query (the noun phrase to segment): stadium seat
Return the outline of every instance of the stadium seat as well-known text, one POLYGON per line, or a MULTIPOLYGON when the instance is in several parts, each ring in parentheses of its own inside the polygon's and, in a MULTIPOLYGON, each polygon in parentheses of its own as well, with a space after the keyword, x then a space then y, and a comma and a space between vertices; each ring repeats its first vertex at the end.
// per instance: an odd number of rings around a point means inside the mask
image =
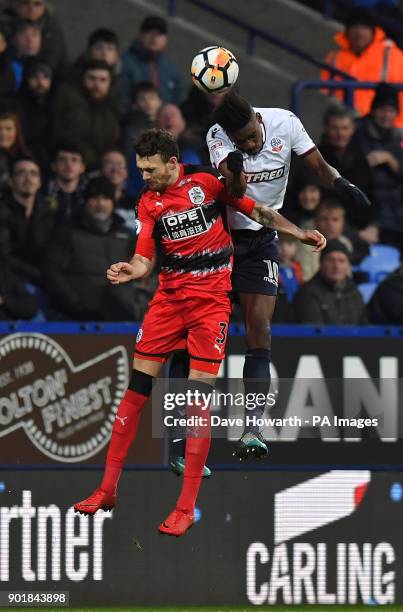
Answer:
POLYGON ((374 292, 378 285, 377 283, 373 282, 369 282, 365 283, 360 283, 357 287, 360 292, 364 302, 366 304, 369 302, 374 292))
POLYGON ((359 271, 368 273, 368 281, 371 283, 378 283, 386 276, 393 271, 399 266, 400 258, 400 254, 399 250, 391 246, 378 244, 379 245, 371 245, 370 249, 370 253, 367 257, 363 259, 358 268, 359 271))

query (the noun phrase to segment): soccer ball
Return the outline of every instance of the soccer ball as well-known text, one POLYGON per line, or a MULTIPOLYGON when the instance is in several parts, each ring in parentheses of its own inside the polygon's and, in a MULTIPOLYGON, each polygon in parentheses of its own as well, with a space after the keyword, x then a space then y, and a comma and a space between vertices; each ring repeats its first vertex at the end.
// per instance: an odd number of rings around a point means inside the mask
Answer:
POLYGON ((239 71, 238 63, 234 55, 228 50, 222 47, 216 46, 211 46, 203 49, 196 54, 192 62, 191 68, 191 72, 193 83, 201 90, 208 93, 221 93, 231 88, 235 83, 237 79, 239 71))

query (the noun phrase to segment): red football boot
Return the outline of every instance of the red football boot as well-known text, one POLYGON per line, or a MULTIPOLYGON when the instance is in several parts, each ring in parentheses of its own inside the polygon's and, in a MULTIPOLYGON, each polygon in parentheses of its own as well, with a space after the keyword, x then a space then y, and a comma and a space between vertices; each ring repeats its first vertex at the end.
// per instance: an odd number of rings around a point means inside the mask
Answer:
POLYGON ((159 526, 158 531, 163 534, 169 535, 178 537, 185 534, 187 530, 191 528, 194 524, 194 513, 191 514, 178 509, 175 509, 161 525, 159 526))
POLYGON ((116 496, 108 493, 99 488, 97 488, 89 497, 82 501, 74 505, 75 511, 86 515, 92 515, 100 509, 107 511, 112 510, 115 505, 116 501, 116 496))

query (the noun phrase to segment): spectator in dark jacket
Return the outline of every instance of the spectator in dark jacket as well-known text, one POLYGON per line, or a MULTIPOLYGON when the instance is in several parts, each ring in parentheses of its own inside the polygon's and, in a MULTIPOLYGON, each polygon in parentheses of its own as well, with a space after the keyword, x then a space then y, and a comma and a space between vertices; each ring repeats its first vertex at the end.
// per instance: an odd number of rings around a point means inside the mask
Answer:
POLYGON ((214 122, 213 119, 213 114, 219 103, 225 93, 208 93, 201 90, 194 85, 192 85, 185 100, 181 105, 181 109, 187 124, 188 129, 192 131, 194 135, 200 138, 205 139, 208 130, 214 122))
POLYGON ((45 0, 12 0, 10 8, 6 9, 0 16, 1 21, 9 39, 17 21, 26 21, 40 26, 42 34, 42 53, 57 74, 62 74, 67 64, 67 48, 64 33, 56 17, 52 15, 46 5, 45 0))
POLYGON ((7 100, 12 100, 15 96, 17 88, 15 75, 13 70, 11 57, 8 43, 4 32, 0 28, 0 99, 4 101, 7 100))
POLYGON ((316 211, 321 201, 322 195, 322 191, 319 179, 315 174, 308 171, 304 168, 295 175, 292 186, 287 195, 287 201, 284 209, 284 213, 287 218, 304 229, 314 229, 315 225, 315 217, 316 211))
POLYGON ((99 168, 100 163, 103 153, 117 142, 120 133, 118 120, 110 94, 112 79, 110 68, 105 62, 98 60, 93 60, 85 64, 82 77, 81 85, 78 87, 68 84, 61 86, 58 93, 55 114, 54 141, 67 140, 83 143, 88 170, 99 168))
POLYGON ((75 143, 66 141, 67 142, 60 142, 54 149, 51 167, 53 172, 53 176, 47 184, 45 192, 48 203, 55 212, 55 224, 60 225, 64 224, 80 214, 84 205, 84 193, 88 180, 85 174, 86 167, 83 147, 75 143))
POLYGON ((8 267, 2 265, 0 268, 0 320, 5 320, 32 319, 38 313, 38 304, 35 296, 30 293, 24 285, 23 281, 10 272, 8 267))
POLYGON ((370 302, 369 306, 371 322, 377 324, 403 325, 403 265, 402 265, 386 278, 379 286, 376 290, 370 302))
POLYGON ((177 140, 181 156, 181 162, 191 164, 201 164, 202 162, 200 151, 203 146, 205 146, 205 141, 196 136, 187 130, 186 122, 179 107, 174 104, 164 104, 159 111, 156 122, 156 127, 170 132, 177 140))
POLYGON ((32 58, 38 57, 41 51, 42 43, 42 34, 40 26, 34 23, 26 22, 17 22, 15 32, 13 38, 13 44, 12 65, 16 81, 17 90, 21 87, 23 80, 26 63, 32 58))
POLYGON ((89 182, 86 194, 86 203, 82 216, 70 227, 55 235, 47 251, 43 267, 44 279, 54 306, 64 317, 77 320, 136 320, 142 317, 147 306, 151 292, 140 294, 133 283, 113 287, 106 278, 106 271, 112 262, 128 260, 133 251, 133 235, 124 225, 123 219, 114 214, 114 186, 104 177, 98 177, 89 182))
POLYGON ((15 161, 12 167, 10 181, 10 191, 0 199, 0 265, 6 265, 15 274, 27 282, 38 284, 40 280, 39 262, 44 248, 49 238, 53 228, 54 216, 52 210, 39 194, 39 190, 41 186, 41 178, 39 166, 31 159, 25 157, 15 161))
POLYGON ((130 89, 127 81, 122 72, 122 63, 120 57, 118 36, 111 30, 102 28, 95 31, 89 36, 86 52, 81 55, 76 61, 72 67, 70 76, 75 83, 79 82, 85 63, 90 60, 100 60, 106 62, 110 68, 112 75, 112 82, 110 96, 115 108, 116 113, 121 117, 128 111, 129 107, 130 89))
POLYGON ((29 148, 33 156, 40 165, 43 174, 47 171, 49 163, 49 155, 52 127, 52 115, 54 103, 54 83, 52 67, 40 58, 33 58, 26 63, 22 85, 18 97, 18 102, 23 131, 29 148))
MULTIPOLYGON (((299 172, 294 181, 295 198, 288 197, 284 212, 285 216, 304 229, 315 229, 315 218, 316 212, 320 204, 322 196, 322 192, 317 176, 305 170, 303 174, 299 172)), ((301 243, 297 243, 297 249, 296 260, 301 263, 303 277, 305 281, 310 280, 317 271, 318 267, 318 253, 313 252, 311 248, 301 243)))
MULTIPOLYGON (((318 148, 328 163, 338 170, 340 174, 362 189, 371 200, 371 191, 370 168, 365 155, 361 150, 357 142, 352 139, 356 128, 352 111, 342 106, 332 106, 325 112, 323 120, 323 134, 318 148)), ((349 224, 359 228, 367 227, 371 218, 371 210, 351 206, 346 209, 347 217, 349 224)))
POLYGON ((138 82, 133 87, 131 98, 131 108, 125 117, 122 123, 122 144, 127 160, 129 160, 132 153, 134 144, 141 132, 154 127, 160 109, 162 105, 162 101, 156 86, 149 82, 138 82))
POLYGON ((139 36, 133 43, 127 52, 122 57, 124 74, 130 86, 140 81, 152 82, 158 88, 162 101, 180 104, 184 99, 182 77, 177 66, 171 58, 164 52, 168 41, 168 32, 167 23, 163 18, 156 16, 149 16, 144 19, 141 25, 139 36))
POLYGON ((345 216, 345 209, 342 203, 332 195, 329 195, 324 197, 316 212, 315 223, 316 229, 322 233, 328 241, 337 239, 343 243, 349 252, 351 263, 355 265, 361 262, 369 253, 369 246, 367 242, 361 239, 358 232, 346 224, 345 216))
POLYGON ((272 321, 275 323, 291 323, 295 322, 295 316, 292 304, 295 295, 303 281, 301 264, 296 260, 297 248, 297 242, 293 237, 281 236, 279 242, 279 259, 278 282, 278 292, 275 311, 272 321))
POLYGON ((118 149, 111 149, 103 155, 101 165, 101 174, 111 181, 115 188, 115 201, 117 210, 122 209, 127 210, 134 209, 132 199, 128 194, 125 188, 128 175, 127 163, 124 154, 118 149))
POLYGON ((370 176, 372 183, 372 202, 377 214, 377 221, 381 229, 380 240, 398 246, 403 243, 403 163, 402 134, 394 125, 395 119, 398 113, 398 97, 397 90, 389 85, 382 83, 376 89, 376 93, 370 114, 362 119, 357 129, 354 139, 355 143, 366 156, 370 169, 370 176))
POLYGON ((29 151, 24 137, 19 114, 14 110, 4 110, 0 112, 0 193, 7 186, 10 174, 10 169, 13 162, 20 157, 29 155, 29 151))
POLYGON ((297 322, 301 323, 347 325, 365 324, 367 320, 365 308, 361 295, 351 278, 351 269, 348 249, 338 240, 331 240, 322 252, 319 272, 309 281, 303 285, 296 295, 294 301, 294 307, 296 314, 297 322))

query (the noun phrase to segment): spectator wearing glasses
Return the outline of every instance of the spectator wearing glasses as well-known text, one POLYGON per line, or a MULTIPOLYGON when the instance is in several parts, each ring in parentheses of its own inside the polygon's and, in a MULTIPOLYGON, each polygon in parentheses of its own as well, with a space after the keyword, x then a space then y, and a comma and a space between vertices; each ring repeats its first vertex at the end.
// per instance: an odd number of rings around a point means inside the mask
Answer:
POLYGON ((11 171, 9 191, 3 197, 0 202, 0 266, 4 265, 25 282, 38 284, 40 280, 39 262, 46 244, 52 231, 54 220, 54 214, 47 202, 43 199, 39 192, 41 185, 41 175, 39 166, 35 161, 29 158, 20 158, 14 162, 11 171))
POLYGON ((11 0, 11 6, 1 14, 0 19, 8 32, 7 36, 10 37, 14 29, 17 21, 23 21, 38 25, 40 27, 42 35, 42 45, 41 52, 58 75, 63 73, 66 67, 68 61, 67 54, 67 48, 64 33, 58 20, 50 11, 45 0, 11 0))

